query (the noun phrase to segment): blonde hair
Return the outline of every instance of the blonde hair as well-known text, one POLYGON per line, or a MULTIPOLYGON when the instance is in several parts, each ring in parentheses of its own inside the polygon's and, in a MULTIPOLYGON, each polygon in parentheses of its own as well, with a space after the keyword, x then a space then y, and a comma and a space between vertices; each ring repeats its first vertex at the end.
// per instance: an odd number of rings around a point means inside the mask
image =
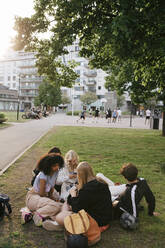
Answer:
POLYGON ((70 170, 72 171, 77 168, 79 162, 79 158, 77 153, 73 150, 71 150, 67 152, 65 156, 65 163, 66 165, 69 169, 70 170), (74 161, 74 164, 70 164, 69 161, 74 161))
POLYGON ((79 190, 82 189, 83 186, 90 181, 95 179, 96 178, 93 171, 92 167, 87 163, 89 162, 82 162, 78 165, 77 170, 78 176, 79 190))

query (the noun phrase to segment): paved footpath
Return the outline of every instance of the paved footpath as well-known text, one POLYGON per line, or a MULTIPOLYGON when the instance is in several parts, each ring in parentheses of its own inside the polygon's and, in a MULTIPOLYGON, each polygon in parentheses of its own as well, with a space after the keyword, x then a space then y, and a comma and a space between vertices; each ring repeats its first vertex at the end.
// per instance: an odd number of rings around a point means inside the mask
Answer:
MULTIPOLYGON (((84 124, 80 121, 77 124, 78 117, 67 116, 63 114, 56 114, 48 118, 44 118, 40 120, 35 120, 23 123, 16 123, 12 126, 8 128, 0 130, 0 174, 6 166, 10 165, 13 161, 29 147, 34 143, 43 135, 47 132, 54 126, 86 126, 90 127, 123 128, 129 128, 129 118, 123 118, 121 122, 114 123, 108 124, 105 119, 99 119, 97 123, 93 119, 87 118, 84 124)), ((144 125, 145 119, 135 118, 133 120, 133 128, 144 129, 149 129, 149 125, 144 125)), ((161 129, 162 122, 161 120, 160 125, 161 129)))

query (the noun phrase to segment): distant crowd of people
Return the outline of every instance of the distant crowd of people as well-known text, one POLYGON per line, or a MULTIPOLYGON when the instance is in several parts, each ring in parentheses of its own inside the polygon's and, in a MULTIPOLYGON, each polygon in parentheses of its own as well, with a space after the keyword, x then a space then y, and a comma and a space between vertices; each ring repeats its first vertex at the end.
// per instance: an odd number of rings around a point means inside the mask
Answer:
MULTIPOLYGON (((116 123, 118 119, 118 122, 121 122, 122 112, 120 108, 116 109, 113 110, 113 111, 109 108, 105 111, 104 115, 108 123, 116 123)), ((99 108, 97 108, 94 110, 90 109, 89 112, 89 116, 94 119, 92 121, 97 123, 99 119, 101 110, 100 112, 99 108)), ((83 109, 80 115, 80 117, 77 121, 77 122, 81 120, 83 121, 81 122, 84 122, 86 118, 86 111, 84 110, 83 109)))

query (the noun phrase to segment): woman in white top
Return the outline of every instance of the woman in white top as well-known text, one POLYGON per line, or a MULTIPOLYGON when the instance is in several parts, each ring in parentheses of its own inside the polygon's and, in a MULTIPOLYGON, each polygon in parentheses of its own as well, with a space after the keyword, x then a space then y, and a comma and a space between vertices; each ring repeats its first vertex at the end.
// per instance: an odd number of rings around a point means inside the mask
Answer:
POLYGON ((64 165, 64 161, 63 158, 52 153, 53 154, 48 154, 41 158, 38 164, 37 168, 38 168, 40 172, 37 176, 34 182, 33 188, 28 192, 26 199, 26 205, 30 211, 34 212, 33 218, 34 222, 37 226, 42 226, 46 228, 47 222, 45 219, 50 219, 55 220, 55 216, 60 212, 62 204, 56 201, 55 191, 54 188, 57 178, 60 167, 61 169, 64 165))
POLYGON ((79 158, 76 152, 72 150, 71 150, 67 152, 65 156, 65 167, 61 170, 60 170, 57 178, 56 185, 62 185, 61 192, 61 199, 66 200, 69 194, 70 189, 77 183, 77 167, 79 163, 79 158))

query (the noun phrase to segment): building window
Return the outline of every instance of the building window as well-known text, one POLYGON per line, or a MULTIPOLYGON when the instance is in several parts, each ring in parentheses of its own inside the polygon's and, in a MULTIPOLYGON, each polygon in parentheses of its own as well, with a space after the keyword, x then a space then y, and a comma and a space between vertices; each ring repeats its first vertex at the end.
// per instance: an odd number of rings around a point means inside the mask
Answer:
POLYGON ((10 75, 9 77, 8 75, 8 81, 12 80, 11 79, 10 75))
POLYGON ((76 70, 76 72, 79 76, 80 74, 80 70, 76 70))
POLYGON ((75 51, 79 51, 79 46, 75 46, 75 51))
POLYGON ((16 88, 16 83, 13 83, 13 88, 16 88))
POLYGON ((13 81, 16 81, 16 76, 13 76, 13 81))
POLYGON ((101 90, 101 86, 98 86, 98 90, 101 90))

